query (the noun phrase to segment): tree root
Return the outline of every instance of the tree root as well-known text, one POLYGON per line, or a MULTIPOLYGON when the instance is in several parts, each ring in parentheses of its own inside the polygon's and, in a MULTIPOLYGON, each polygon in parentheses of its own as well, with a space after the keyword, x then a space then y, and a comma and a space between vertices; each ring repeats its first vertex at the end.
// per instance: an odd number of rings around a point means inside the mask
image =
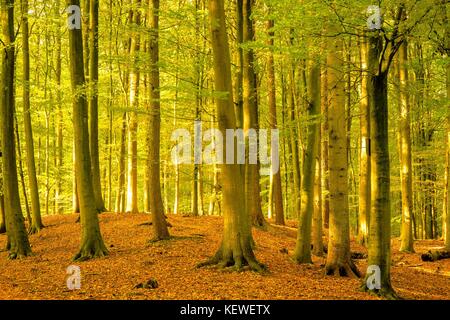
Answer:
POLYGON ((28 234, 30 235, 39 233, 44 227, 45 229, 45 226, 43 225, 39 226, 35 226, 33 223, 29 228, 28 230, 28 234))
POLYGON ((86 261, 91 259, 104 257, 108 255, 108 251, 106 247, 104 245, 102 241, 91 241, 83 245, 82 246, 80 250, 72 259, 74 261, 83 262, 81 261, 86 261))
POLYGON ((403 300, 395 291, 391 286, 385 286, 380 289, 376 289, 370 290, 367 286, 365 282, 364 282, 361 288, 361 291, 366 292, 372 295, 389 300, 403 300))
POLYGON ((345 277, 350 277, 359 278, 362 276, 361 275, 355 264, 350 260, 349 262, 345 263, 335 263, 328 265, 328 263, 325 267, 325 274, 328 275, 338 276, 345 277))
POLYGON ((148 245, 151 245, 158 242, 166 241, 174 239, 174 237, 170 236, 168 237, 155 237, 147 241, 148 245))
POLYGON ((32 254, 31 250, 27 250, 25 253, 23 250, 14 250, 9 252, 8 257, 9 260, 16 260, 24 258, 31 256, 32 256, 32 254))
POLYGON ((196 268, 210 267, 226 271, 233 271, 237 272, 248 271, 253 271, 258 273, 265 274, 268 272, 267 266, 258 262, 255 258, 245 257, 238 257, 226 259, 222 258, 222 253, 221 255, 220 250, 215 256, 203 262, 197 263, 196 268))

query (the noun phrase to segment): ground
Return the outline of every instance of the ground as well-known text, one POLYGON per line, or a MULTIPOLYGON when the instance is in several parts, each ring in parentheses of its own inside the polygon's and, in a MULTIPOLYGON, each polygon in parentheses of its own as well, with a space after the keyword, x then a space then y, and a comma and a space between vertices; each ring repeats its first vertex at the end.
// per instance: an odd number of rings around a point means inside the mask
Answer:
MULTIPOLYGON (((325 276, 323 270, 325 259, 313 257, 314 265, 296 265, 290 258, 295 246, 295 222, 289 222, 289 227, 272 227, 267 231, 254 230, 254 236, 257 245, 255 253, 259 261, 267 265, 271 273, 264 275, 252 272, 229 272, 212 269, 195 269, 196 264, 205 260, 216 252, 222 231, 222 219, 218 217, 187 217, 169 215, 169 220, 173 227, 169 229, 176 239, 148 245, 148 240, 152 238, 152 227, 141 224, 150 220, 150 214, 118 214, 106 213, 100 215, 102 233, 110 253, 108 257, 85 262, 72 263, 71 258, 77 251, 80 241, 80 225, 75 223, 76 215, 44 216, 45 229, 39 234, 29 236, 34 256, 16 261, 9 261, 4 250, 0 251, 0 299, 378 299, 359 290, 361 280, 325 276), (71 264, 81 267, 81 289, 72 291, 66 287, 67 269, 71 264), (139 283, 144 283, 151 278, 158 282, 157 289, 135 288, 139 283)), ((398 253, 399 239, 392 239, 393 249, 392 284, 401 297, 408 299, 450 299, 450 259, 429 263, 420 261, 420 253, 443 245, 441 241, 416 241, 416 254, 398 253)), ((364 272, 367 267, 367 260, 356 260, 357 267, 364 272)), ((364 248, 352 242, 352 251, 365 252, 364 248)), ((4 247, 6 236, 0 234, 0 246, 4 247)))

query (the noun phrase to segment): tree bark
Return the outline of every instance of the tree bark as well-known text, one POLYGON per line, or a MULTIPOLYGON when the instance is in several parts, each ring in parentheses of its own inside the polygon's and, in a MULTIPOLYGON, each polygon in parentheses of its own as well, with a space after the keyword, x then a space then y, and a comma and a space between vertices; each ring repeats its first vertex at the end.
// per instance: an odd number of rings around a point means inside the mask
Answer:
POLYGON ((24 128, 27 165, 31 202, 32 220, 29 229, 30 234, 38 233, 43 227, 40 210, 39 191, 36 173, 36 170, 34 154, 34 147, 30 109, 30 73, 29 40, 28 11, 28 0, 21 0, 22 22, 22 40, 23 62, 23 106, 24 128))
POLYGON ((98 45, 98 31, 99 9, 99 4, 98 0, 89 0, 90 11, 89 46, 90 57, 89 60, 89 75, 90 91, 89 114, 89 126, 90 148, 92 172, 92 177, 94 194, 97 210, 100 213, 106 211, 102 193, 100 173, 100 168, 98 138, 98 78, 99 74, 98 67, 99 52, 98 45))
POLYGON ((309 124, 308 124, 307 147, 305 151, 303 166, 301 192, 301 210, 299 216, 299 220, 296 246, 293 259, 298 263, 312 263, 311 254, 311 247, 312 219, 314 211, 314 186, 316 170, 316 159, 318 151, 318 145, 317 141, 320 125, 317 119, 320 108, 320 65, 314 62, 310 69, 309 80, 308 101, 307 112, 309 124))
POLYGON ((370 199, 371 188, 370 171, 371 173, 370 160, 370 115, 369 94, 369 90, 368 53, 368 46, 365 33, 361 36, 360 47, 361 82, 360 121, 360 150, 359 159, 360 163, 359 186, 359 205, 358 228, 358 242, 363 245, 367 246, 368 241, 369 221, 371 198, 370 199))
MULTIPOLYGON (((446 166, 445 176, 446 180, 445 182, 446 210, 444 211, 443 224, 443 236, 446 250, 450 250, 450 196, 449 192, 450 166, 450 102, 447 107, 447 144, 446 159, 447 157, 446 166)), ((446 35, 446 47, 450 49, 450 7, 447 3, 446 8, 446 20, 447 24, 446 35)), ((446 73, 446 79, 447 99, 450 99, 450 65, 448 63, 446 73)), ((450 55, 450 53, 447 54, 450 55)))
POLYGON ((402 195, 402 212, 401 235, 401 241, 400 252, 414 252, 413 243, 412 225, 413 205, 412 176, 411 134, 410 131, 410 108, 407 90, 408 76, 408 71, 407 67, 408 59, 408 48, 406 40, 399 49, 399 84, 400 86, 399 95, 400 119, 399 120, 400 154, 400 171, 402 195))
POLYGON ((119 165, 119 172, 117 188, 117 193, 115 205, 115 210, 117 213, 121 212, 125 212, 125 206, 126 200, 125 189, 126 167, 126 153, 127 145, 126 147, 127 124, 127 114, 123 113, 122 119, 121 136, 120 144, 119 165))
MULTIPOLYGON (((139 84, 140 74, 138 64, 138 58, 140 47, 140 31, 133 30, 133 31, 130 41, 130 47, 129 56, 132 61, 129 76, 129 105, 132 110, 128 114, 128 173, 127 177, 128 181, 127 186, 127 191, 126 212, 131 213, 138 213, 139 211, 138 207, 137 172, 137 138, 138 122, 136 109, 139 107, 139 84)), ((134 9, 132 24, 136 27, 140 25, 141 21, 139 10, 134 9)), ((142 1, 138 0, 133 4, 139 7, 142 1)))
MULTIPOLYGON (((235 156, 235 164, 222 163, 221 167, 223 198, 224 224, 223 239, 220 247, 212 259, 198 265, 200 266, 215 265, 222 267, 232 267, 240 271, 247 264, 252 270, 263 271, 264 267, 257 261, 253 252, 250 233, 251 229, 249 217, 245 209, 244 182, 244 173, 243 166, 236 163, 235 156)), ((233 103, 233 93, 231 77, 231 64, 226 25, 226 20, 223 0, 209 0, 209 11, 215 80, 215 91, 227 93, 221 97, 216 98, 219 130, 226 137, 226 129, 236 129, 236 118, 233 103)), ((226 154, 225 143, 223 153, 226 154)))
MULTIPOLYGON (((268 20, 267 27, 269 39, 268 44, 270 47, 270 51, 267 64, 268 74, 268 93, 269 115, 269 121, 271 130, 276 130, 278 127, 277 121, 276 90, 276 85, 275 70, 273 49, 274 41, 274 22, 273 20, 268 20)), ((280 167, 276 173, 271 173, 271 195, 269 200, 273 205, 269 208, 273 211, 275 218, 275 223, 282 225, 284 224, 284 216, 283 201, 281 179, 281 172, 280 167)))
POLYGON ((14 84, 15 76, 14 72, 15 64, 15 45, 14 22, 14 0, 1 0, 0 5, 0 20, 2 24, 1 32, 2 36, 2 69, 0 82, 2 90, 0 96, 0 122, 2 125, 0 129, 0 137, 2 144, 2 167, 3 179, 6 228, 8 239, 7 248, 9 251, 8 257, 11 259, 21 258, 31 255, 31 249, 27 235, 22 214, 19 192, 16 159, 16 155, 14 133, 14 84))
POLYGON ((154 236, 153 241, 158 240, 162 240, 170 238, 166 220, 165 221, 164 210, 161 193, 160 174, 160 127, 161 121, 160 108, 160 83, 159 60, 159 0, 150 0, 149 19, 151 32, 149 41, 150 45, 150 55, 151 71, 150 78, 151 88, 150 107, 148 119, 148 130, 147 134, 148 144, 148 149, 147 168, 150 211, 152 215, 152 219, 154 231, 154 236))
MULTIPOLYGON (((359 276, 359 272, 351 259, 349 225, 348 186, 348 164, 347 123, 345 105, 345 85, 343 73, 343 39, 336 38, 331 41, 328 47, 329 51, 327 59, 328 73, 329 99, 329 181, 330 198, 329 235, 327 259, 325 269, 327 275, 352 276, 359 276)), ((333 31, 338 31, 336 26, 333 31)))
MULTIPOLYGON (((250 131, 254 131, 258 135, 259 130, 257 97, 255 72, 254 65, 255 61, 253 48, 243 49, 243 64, 242 68, 243 80, 243 126, 246 144, 245 186, 245 198, 246 208, 254 226, 263 227, 267 224, 262 213, 260 190, 260 176, 258 164, 250 164, 250 149, 249 145, 250 141, 250 131)), ((243 0, 243 43, 247 45, 254 40, 254 36, 253 23, 251 19, 253 3, 254 0, 243 0)))
MULTIPOLYGON (((85 90, 84 90, 86 83, 84 75, 83 48, 83 39, 81 29, 69 30, 70 69, 73 99, 73 114, 75 149, 75 171, 80 208, 80 217, 82 229, 82 239, 79 252, 74 256, 74 260, 81 261, 93 258, 102 257, 108 254, 101 235, 99 222, 93 189, 89 140, 88 111, 88 105, 85 90)), ((67 6, 74 5, 79 6, 79 0, 67 0, 67 6)))
MULTIPOLYGON (((391 255, 390 239, 391 235, 390 192, 390 162, 388 132, 388 73, 391 60, 385 54, 393 55, 392 43, 385 43, 380 32, 377 31, 369 37, 369 56, 370 84, 369 103, 371 107, 370 115, 371 141, 370 149, 371 151, 371 207, 369 227, 368 264, 380 267, 380 279, 381 289, 373 289, 374 293, 391 299, 397 296, 391 285, 390 277, 391 255)), ((367 291, 368 290, 366 281, 364 285, 367 291)), ((370 275, 366 274, 366 279, 370 275)))

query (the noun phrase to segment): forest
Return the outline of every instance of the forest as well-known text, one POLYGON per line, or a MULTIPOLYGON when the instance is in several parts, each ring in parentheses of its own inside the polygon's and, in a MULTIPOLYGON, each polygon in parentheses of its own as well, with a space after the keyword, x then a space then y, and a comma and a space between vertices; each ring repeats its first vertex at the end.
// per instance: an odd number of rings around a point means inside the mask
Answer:
POLYGON ((450 0, 169 0, 0 0, 0 299, 190 299, 195 300, 248 299, 273 300, 384 299, 450 300, 450 0))

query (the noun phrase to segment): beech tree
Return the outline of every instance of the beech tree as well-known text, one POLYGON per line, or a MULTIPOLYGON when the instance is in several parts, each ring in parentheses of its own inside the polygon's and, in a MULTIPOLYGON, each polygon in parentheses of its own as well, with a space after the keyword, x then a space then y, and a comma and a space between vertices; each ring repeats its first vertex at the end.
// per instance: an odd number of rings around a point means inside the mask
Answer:
POLYGON ((15 63, 15 44, 14 21, 14 0, 2 0, 0 3, 0 20, 2 23, 1 33, 2 37, 2 68, 0 86, 2 89, 0 96, 0 123, 2 124, 0 133, 0 140, 2 143, 2 165, 5 219, 8 239, 7 248, 9 252, 8 257, 12 259, 22 258, 31 255, 31 249, 25 228, 20 201, 17 172, 16 159, 16 152, 14 134, 14 112, 15 101, 14 97, 15 63))
MULTIPOLYGON (((75 150, 75 172, 80 209, 80 217, 82 229, 82 238, 79 252, 72 259, 81 261, 104 256, 108 253, 101 234, 93 188, 89 139, 88 114, 88 104, 85 90, 86 84, 84 73, 83 48, 83 38, 81 29, 74 28, 68 31, 69 35, 70 71, 71 76, 73 107, 74 140, 75 150)), ((79 0, 67 0, 67 6, 80 6, 79 0)))
MULTIPOLYGON (((245 207, 244 178, 241 164, 237 164, 236 157, 234 165, 225 163, 220 165, 221 171, 223 199, 224 227, 222 243, 214 256, 209 260, 199 264, 199 266, 214 265, 221 267, 232 267, 240 271, 247 264, 252 270, 263 271, 265 267, 256 260, 252 248, 250 222, 245 207)), ((227 33, 226 20, 223 0, 208 0, 211 37, 212 41, 215 90, 224 94, 216 98, 219 131, 226 137, 226 130, 230 128, 236 128, 236 118, 233 103, 231 75, 231 64, 227 33)), ((226 154, 225 143, 223 153, 226 154)), ((235 158, 238 153, 234 152, 235 158)), ((233 147, 236 148, 236 142, 233 147)))
POLYGON ((164 208, 161 194, 160 173, 160 127, 161 123, 160 112, 161 107, 160 102, 160 87, 159 58, 159 0, 150 0, 150 5, 148 18, 150 23, 150 37, 149 41, 150 47, 149 51, 150 55, 151 70, 150 77, 151 88, 150 97, 150 104, 147 127, 148 149, 147 169, 149 198, 149 206, 152 217, 152 221, 154 232, 154 240, 163 240, 169 238, 169 233, 164 213, 164 208))

